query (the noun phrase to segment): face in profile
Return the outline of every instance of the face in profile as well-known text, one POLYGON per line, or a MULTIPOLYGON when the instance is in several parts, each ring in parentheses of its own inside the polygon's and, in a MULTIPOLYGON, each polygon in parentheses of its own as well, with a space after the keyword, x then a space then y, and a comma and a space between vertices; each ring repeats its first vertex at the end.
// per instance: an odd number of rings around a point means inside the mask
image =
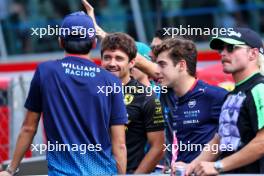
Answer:
POLYGON ((232 46, 232 49, 233 50, 228 49, 228 47, 231 47, 231 45, 224 45, 222 50, 220 51, 219 51, 222 57, 222 59, 223 71, 226 73, 234 73, 242 71, 247 67, 250 61, 250 52, 251 52, 249 47, 245 45, 240 47, 241 46, 232 46))
POLYGON ((172 60, 173 59, 169 58, 168 53, 170 51, 162 51, 158 56, 156 61, 158 65, 159 73, 159 81, 162 86, 166 86, 170 88, 174 86, 178 79, 180 79, 180 65, 179 63, 175 65, 172 60))

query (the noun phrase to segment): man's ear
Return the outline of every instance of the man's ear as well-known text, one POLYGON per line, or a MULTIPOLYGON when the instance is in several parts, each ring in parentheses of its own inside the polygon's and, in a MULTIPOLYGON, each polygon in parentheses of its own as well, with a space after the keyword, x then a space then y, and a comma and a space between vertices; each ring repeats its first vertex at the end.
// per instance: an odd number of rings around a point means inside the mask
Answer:
POLYGON ((181 71, 182 71, 186 70, 187 66, 187 65, 186 61, 182 59, 182 60, 179 61, 179 66, 181 71))
POLYGON ((129 63, 129 67, 130 69, 134 67, 135 63, 135 59, 132 59, 129 63))
POLYGON ((249 56, 250 61, 257 60, 259 55, 259 52, 257 48, 253 48, 252 51, 251 53, 250 51, 250 58, 249 56))
POLYGON ((63 49, 64 49, 64 43, 63 38, 62 40, 59 36, 58 39, 59 47, 63 49))

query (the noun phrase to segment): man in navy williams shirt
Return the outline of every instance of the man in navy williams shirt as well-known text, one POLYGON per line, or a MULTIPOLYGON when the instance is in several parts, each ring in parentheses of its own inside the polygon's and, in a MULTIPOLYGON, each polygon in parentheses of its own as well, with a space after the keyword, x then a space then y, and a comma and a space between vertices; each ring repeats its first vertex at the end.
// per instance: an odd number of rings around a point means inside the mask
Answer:
POLYGON ((127 116, 122 93, 98 94, 98 87, 121 85, 120 81, 110 73, 99 67, 88 59, 88 55, 95 41, 95 32, 94 25, 91 18, 82 12, 76 12, 65 17, 62 23, 62 28, 67 29, 60 36, 60 44, 65 50, 66 55, 63 59, 59 60, 44 62, 38 66, 31 83, 28 97, 26 101, 25 106, 28 110, 20 133, 18 139, 13 159, 8 167, 6 171, 2 172, 0 175, 12 175, 16 173, 20 163, 26 151, 30 146, 37 129, 41 113, 43 113, 43 118, 45 130, 50 150, 47 151, 47 158, 49 171, 48 175, 96 175, 115 174, 119 173, 124 174, 126 170, 125 124, 127 123, 127 116))
POLYGON ((196 74, 197 52, 195 44, 192 41, 178 38, 172 38, 165 41, 153 49, 153 52, 156 57, 156 61, 158 65, 159 79, 162 86, 168 86, 168 93, 161 94, 161 101, 167 128, 166 126, 167 152, 167 164, 170 164, 172 157, 171 149, 173 142, 173 133, 176 133, 178 141, 178 154, 177 161, 181 161, 187 163, 189 163, 200 154, 205 144, 212 139, 217 129, 219 116, 224 99, 227 93, 224 89, 212 86, 196 78, 196 74))

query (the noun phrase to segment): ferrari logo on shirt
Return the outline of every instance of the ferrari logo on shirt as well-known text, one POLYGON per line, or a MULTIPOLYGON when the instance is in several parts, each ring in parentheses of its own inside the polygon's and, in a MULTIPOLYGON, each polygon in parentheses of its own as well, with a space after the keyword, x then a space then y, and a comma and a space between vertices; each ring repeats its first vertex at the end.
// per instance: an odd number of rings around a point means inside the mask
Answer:
POLYGON ((161 114, 162 112, 162 111, 161 107, 156 107, 155 110, 156 115, 157 114, 161 114))
POLYGON ((127 105, 131 104, 132 100, 133 102, 134 96, 131 94, 126 94, 124 97, 124 101, 125 105, 127 105))

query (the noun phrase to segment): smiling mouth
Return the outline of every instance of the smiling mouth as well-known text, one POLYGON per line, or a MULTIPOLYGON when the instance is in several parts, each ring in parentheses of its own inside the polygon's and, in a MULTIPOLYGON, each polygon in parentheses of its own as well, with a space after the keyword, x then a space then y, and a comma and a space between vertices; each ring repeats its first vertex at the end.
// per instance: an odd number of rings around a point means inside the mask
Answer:
POLYGON ((162 83, 163 80, 164 82, 164 78, 158 78, 157 81, 158 83, 162 83))
POLYGON ((106 69, 110 72, 118 72, 120 70, 112 69, 106 69))

